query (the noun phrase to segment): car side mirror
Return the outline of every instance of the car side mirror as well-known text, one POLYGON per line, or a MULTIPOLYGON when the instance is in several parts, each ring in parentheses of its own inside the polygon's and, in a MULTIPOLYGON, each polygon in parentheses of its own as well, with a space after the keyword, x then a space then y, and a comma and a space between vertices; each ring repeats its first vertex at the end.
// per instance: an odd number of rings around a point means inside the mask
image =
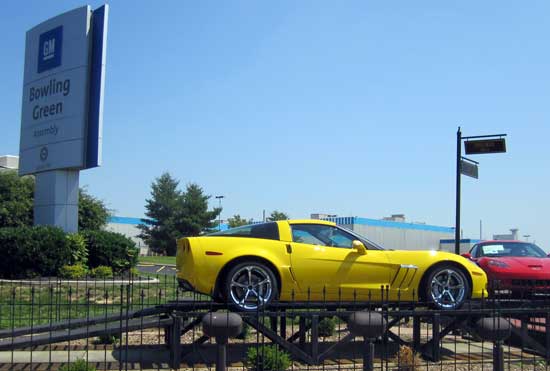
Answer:
POLYGON ((356 251, 358 253, 361 255, 363 255, 367 254, 367 250, 365 246, 362 242, 358 240, 354 240, 352 243, 352 246, 356 251))
POLYGON ((461 256, 470 260, 472 259, 472 255, 469 253, 464 253, 462 254, 461 255, 461 256))

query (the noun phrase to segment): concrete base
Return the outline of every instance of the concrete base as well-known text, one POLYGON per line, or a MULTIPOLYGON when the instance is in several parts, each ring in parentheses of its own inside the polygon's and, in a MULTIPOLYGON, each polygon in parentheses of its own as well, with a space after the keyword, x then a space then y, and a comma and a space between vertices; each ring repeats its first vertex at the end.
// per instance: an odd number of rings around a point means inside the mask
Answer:
POLYGON ((66 232, 73 233, 78 231, 78 209, 79 187, 79 170, 55 170, 36 174, 36 182, 34 204, 34 225, 48 225, 60 227, 66 232))

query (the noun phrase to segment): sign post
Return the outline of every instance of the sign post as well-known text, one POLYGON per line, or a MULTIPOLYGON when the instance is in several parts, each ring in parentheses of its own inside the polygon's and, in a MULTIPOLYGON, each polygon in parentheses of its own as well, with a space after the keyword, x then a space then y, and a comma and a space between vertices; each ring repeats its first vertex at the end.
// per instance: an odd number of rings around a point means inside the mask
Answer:
POLYGON ((34 211, 34 224, 56 225, 70 233, 78 230, 78 209, 79 171, 101 165, 102 117, 108 6, 104 5, 94 11, 87 5, 54 17, 34 27, 26 33, 25 61, 22 106, 19 175, 36 174, 36 185, 34 211))
POLYGON ((478 179, 478 162, 462 157, 462 141, 465 140, 465 154, 478 154, 501 153, 506 152, 506 147, 505 138, 508 134, 501 134, 465 137, 462 136, 461 128, 459 127, 457 133, 457 146, 456 169, 456 197, 455 220, 455 253, 460 255, 460 243, 461 237, 460 233, 461 225, 461 174, 478 179))

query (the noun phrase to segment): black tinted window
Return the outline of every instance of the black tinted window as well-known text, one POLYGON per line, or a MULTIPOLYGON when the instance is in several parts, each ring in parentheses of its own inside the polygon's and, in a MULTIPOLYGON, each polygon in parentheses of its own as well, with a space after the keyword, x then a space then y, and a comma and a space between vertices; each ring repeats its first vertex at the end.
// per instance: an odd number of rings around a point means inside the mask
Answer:
POLYGON ((272 222, 268 223, 265 223, 248 225, 230 229, 210 234, 210 236, 231 236, 240 237, 259 238, 266 239, 279 240, 279 232, 277 224, 278 223, 272 222))

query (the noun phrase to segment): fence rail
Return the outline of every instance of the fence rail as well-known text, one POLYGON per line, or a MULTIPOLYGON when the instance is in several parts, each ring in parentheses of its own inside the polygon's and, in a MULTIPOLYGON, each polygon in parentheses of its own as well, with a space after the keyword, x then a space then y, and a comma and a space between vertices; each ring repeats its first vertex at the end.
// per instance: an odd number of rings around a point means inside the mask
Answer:
POLYGON ((461 309, 453 311, 434 310, 424 303, 380 302, 368 300, 370 295, 357 295, 362 300, 344 301, 315 301, 276 303, 263 310, 237 313, 243 324, 235 338, 226 339, 209 334, 205 315, 227 315, 232 309, 225 304, 212 301, 209 297, 179 290, 175 277, 160 275, 151 279, 64 282, 60 281, 0 281, 0 370, 83 370, 186 369, 201 370, 228 366, 231 370, 269 369, 272 361, 283 362, 273 367, 283 369, 288 356, 288 370, 443 370, 488 369, 547 370, 550 357, 550 301, 545 295, 534 295, 531 289, 525 297, 496 296, 466 303, 461 309), (374 323, 360 324, 359 317, 367 313, 383 322, 383 331, 369 338, 360 331, 375 331, 374 323), (226 355, 222 366, 220 355, 226 355))

